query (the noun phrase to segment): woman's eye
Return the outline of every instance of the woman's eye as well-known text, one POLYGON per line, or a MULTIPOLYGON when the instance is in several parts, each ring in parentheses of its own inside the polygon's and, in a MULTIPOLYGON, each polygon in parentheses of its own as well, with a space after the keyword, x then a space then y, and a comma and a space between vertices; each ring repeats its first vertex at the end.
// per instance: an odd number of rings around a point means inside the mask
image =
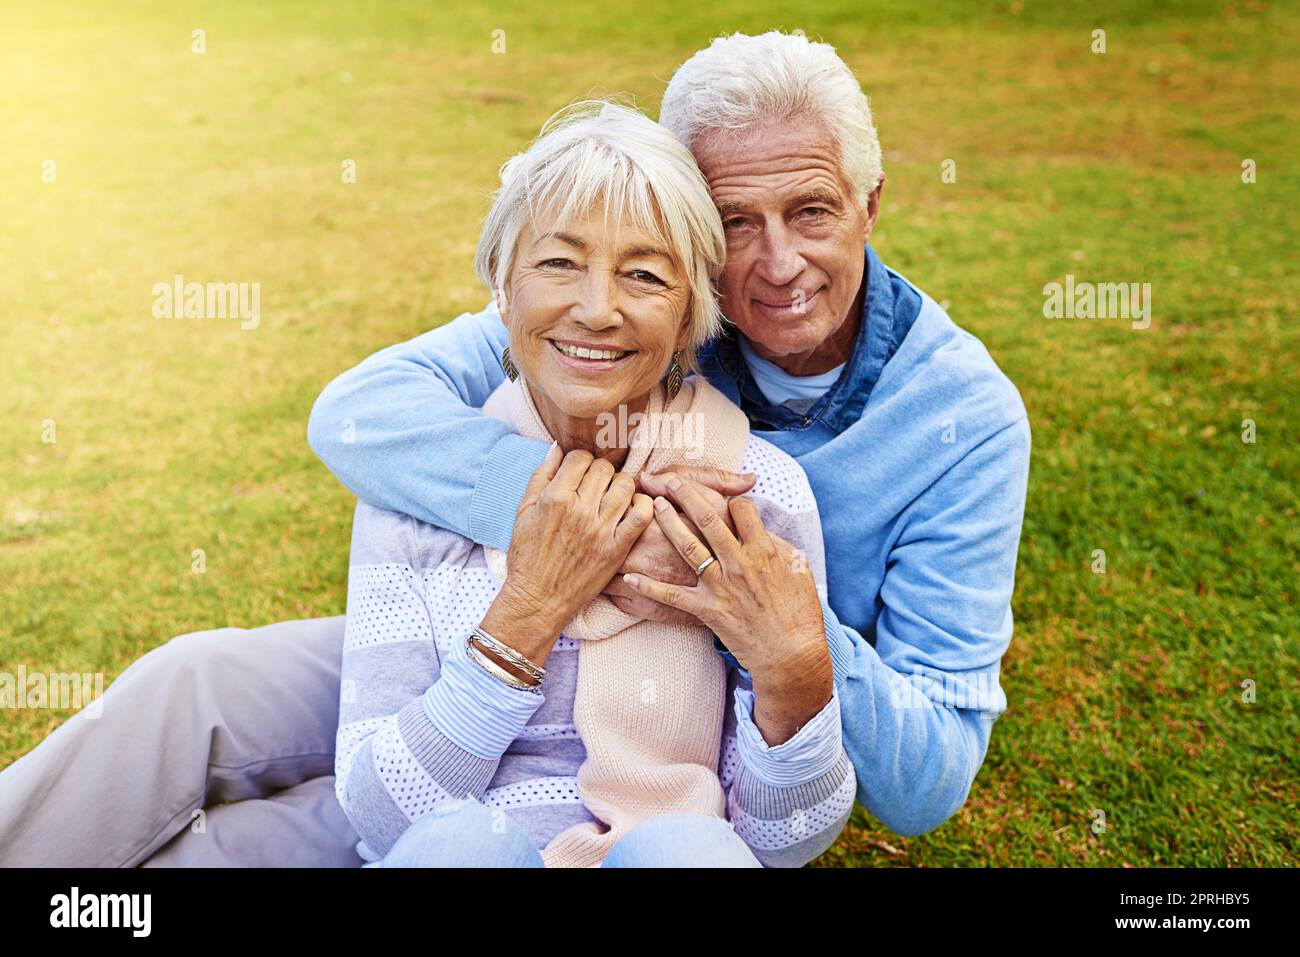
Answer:
POLYGON ((539 265, 546 268, 556 268, 563 269, 572 267, 572 261, 564 258, 557 258, 543 261, 539 265))
POLYGON ((739 228, 744 225, 744 220, 738 217, 725 220, 723 224, 725 229, 730 230, 739 228))
POLYGON ((646 270, 635 270, 630 275, 637 280, 654 284, 663 285, 663 281, 654 274, 646 270))

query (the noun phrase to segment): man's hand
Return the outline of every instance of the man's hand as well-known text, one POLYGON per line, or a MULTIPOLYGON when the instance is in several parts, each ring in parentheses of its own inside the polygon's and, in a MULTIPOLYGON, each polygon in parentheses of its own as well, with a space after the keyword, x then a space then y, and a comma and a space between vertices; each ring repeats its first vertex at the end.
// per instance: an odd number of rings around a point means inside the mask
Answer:
MULTIPOLYGON (((657 522, 651 522, 638 539, 623 566, 605 588, 604 593, 621 610, 630 615, 649 620, 678 624, 701 624, 695 616, 655 601, 637 592, 623 581, 623 574, 639 574, 655 580, 685 586, 694 585, 697 580, 692 566, 688 565, 657 522)), ((667 495, 669 477, 686 478, 696 483, 705 501, 733 530, 726 496, 743 494, 752 488, 756 477, 751 473, 733 473, 706 467, 680 467, 655 474, 643 473, 638 480, 641 490, 650 496, 667 495)), ((699 532, 685 515, 680 516, 694 532, 699 532)))

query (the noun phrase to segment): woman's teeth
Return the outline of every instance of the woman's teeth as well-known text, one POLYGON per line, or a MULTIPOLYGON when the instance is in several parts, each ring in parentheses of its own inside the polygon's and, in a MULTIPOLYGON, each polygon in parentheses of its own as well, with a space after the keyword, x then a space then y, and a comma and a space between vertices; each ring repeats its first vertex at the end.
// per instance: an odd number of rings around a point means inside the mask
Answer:
POLYGON ((569 356, 586 359, 601 360, 609 360, 621 358, 630 353, 626 351, 606 350, 600 350, 571 346, 556 342, 552 342, 557 350, 569 356))

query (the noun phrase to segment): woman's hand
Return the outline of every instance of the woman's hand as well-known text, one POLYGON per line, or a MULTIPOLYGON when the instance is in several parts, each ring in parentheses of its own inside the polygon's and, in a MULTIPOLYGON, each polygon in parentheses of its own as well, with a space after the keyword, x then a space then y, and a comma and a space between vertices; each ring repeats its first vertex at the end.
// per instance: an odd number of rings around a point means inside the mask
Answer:
POLYGON ((625 575, 625 582, 643 596, 693 615, 713 631, 754 679, 755 722, 770 745, 786 740, 830 700, 833 682, 820 599, 811 570, 800 551, 766 530, 753 502, 736 496, 727 505, 737 533, 733 535, 701 490, 691 480, 669 479, 669 493, 704 537, 702 543, 666 498, 655 498, 656 522, 693 570, 712 555, 717 559, 704 569, 693 588, 660 582, 638 575, 625 575))
MULTIPOLYGON (((619 609, 638 618, 666 623, 701 626, 701 622, 690 614, 649 599, 624 583, 624 575, 632 574, 658 581, 681 585, 695 585, 694 565, 689 565, 663 531, 661 522, 651 522, 633 547, 619 571, 602 591, 619 609)), ((713 511, 734 531, 727 504, 727 496, 743 494, 753 487, 756 478, 752 473, 740 474, 707 467, 678 466, 660 473, 643 473, 638 477, 639 488, 653 496, 668 493, 667 480, 673 477, 690 479, 695 483, 713 511)), ((687 517, 686 526, 698 536, 698 532, 687 517)))
POLYGON ((482 627, 541 665, 541 661, 518 643, 521 638, 534 647, 544 642, 546 653, 565 625, 604 587, 654 516, 650 497, 636 492, 635 479, 586 451, 576 449, 563 456, 556 445, 532 476, 518 511, 507 559, 507 578, 482 627))

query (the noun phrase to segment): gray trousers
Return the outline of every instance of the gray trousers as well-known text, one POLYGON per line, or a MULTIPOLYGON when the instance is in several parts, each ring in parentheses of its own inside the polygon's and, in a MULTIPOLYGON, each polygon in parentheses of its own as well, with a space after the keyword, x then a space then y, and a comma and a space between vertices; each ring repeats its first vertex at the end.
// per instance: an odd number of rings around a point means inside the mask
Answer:
POLYGON ((358 839, 334 796, 334 754, 339 708, 339 677, 344 618, 284 622, 254 629, 228 628, 179 636, 143 656, 123 671, 98 701, 67 720, 34 749, 0 772, 0 866, 308 866, 345 867, 363 864, 354 849, 358 839))

